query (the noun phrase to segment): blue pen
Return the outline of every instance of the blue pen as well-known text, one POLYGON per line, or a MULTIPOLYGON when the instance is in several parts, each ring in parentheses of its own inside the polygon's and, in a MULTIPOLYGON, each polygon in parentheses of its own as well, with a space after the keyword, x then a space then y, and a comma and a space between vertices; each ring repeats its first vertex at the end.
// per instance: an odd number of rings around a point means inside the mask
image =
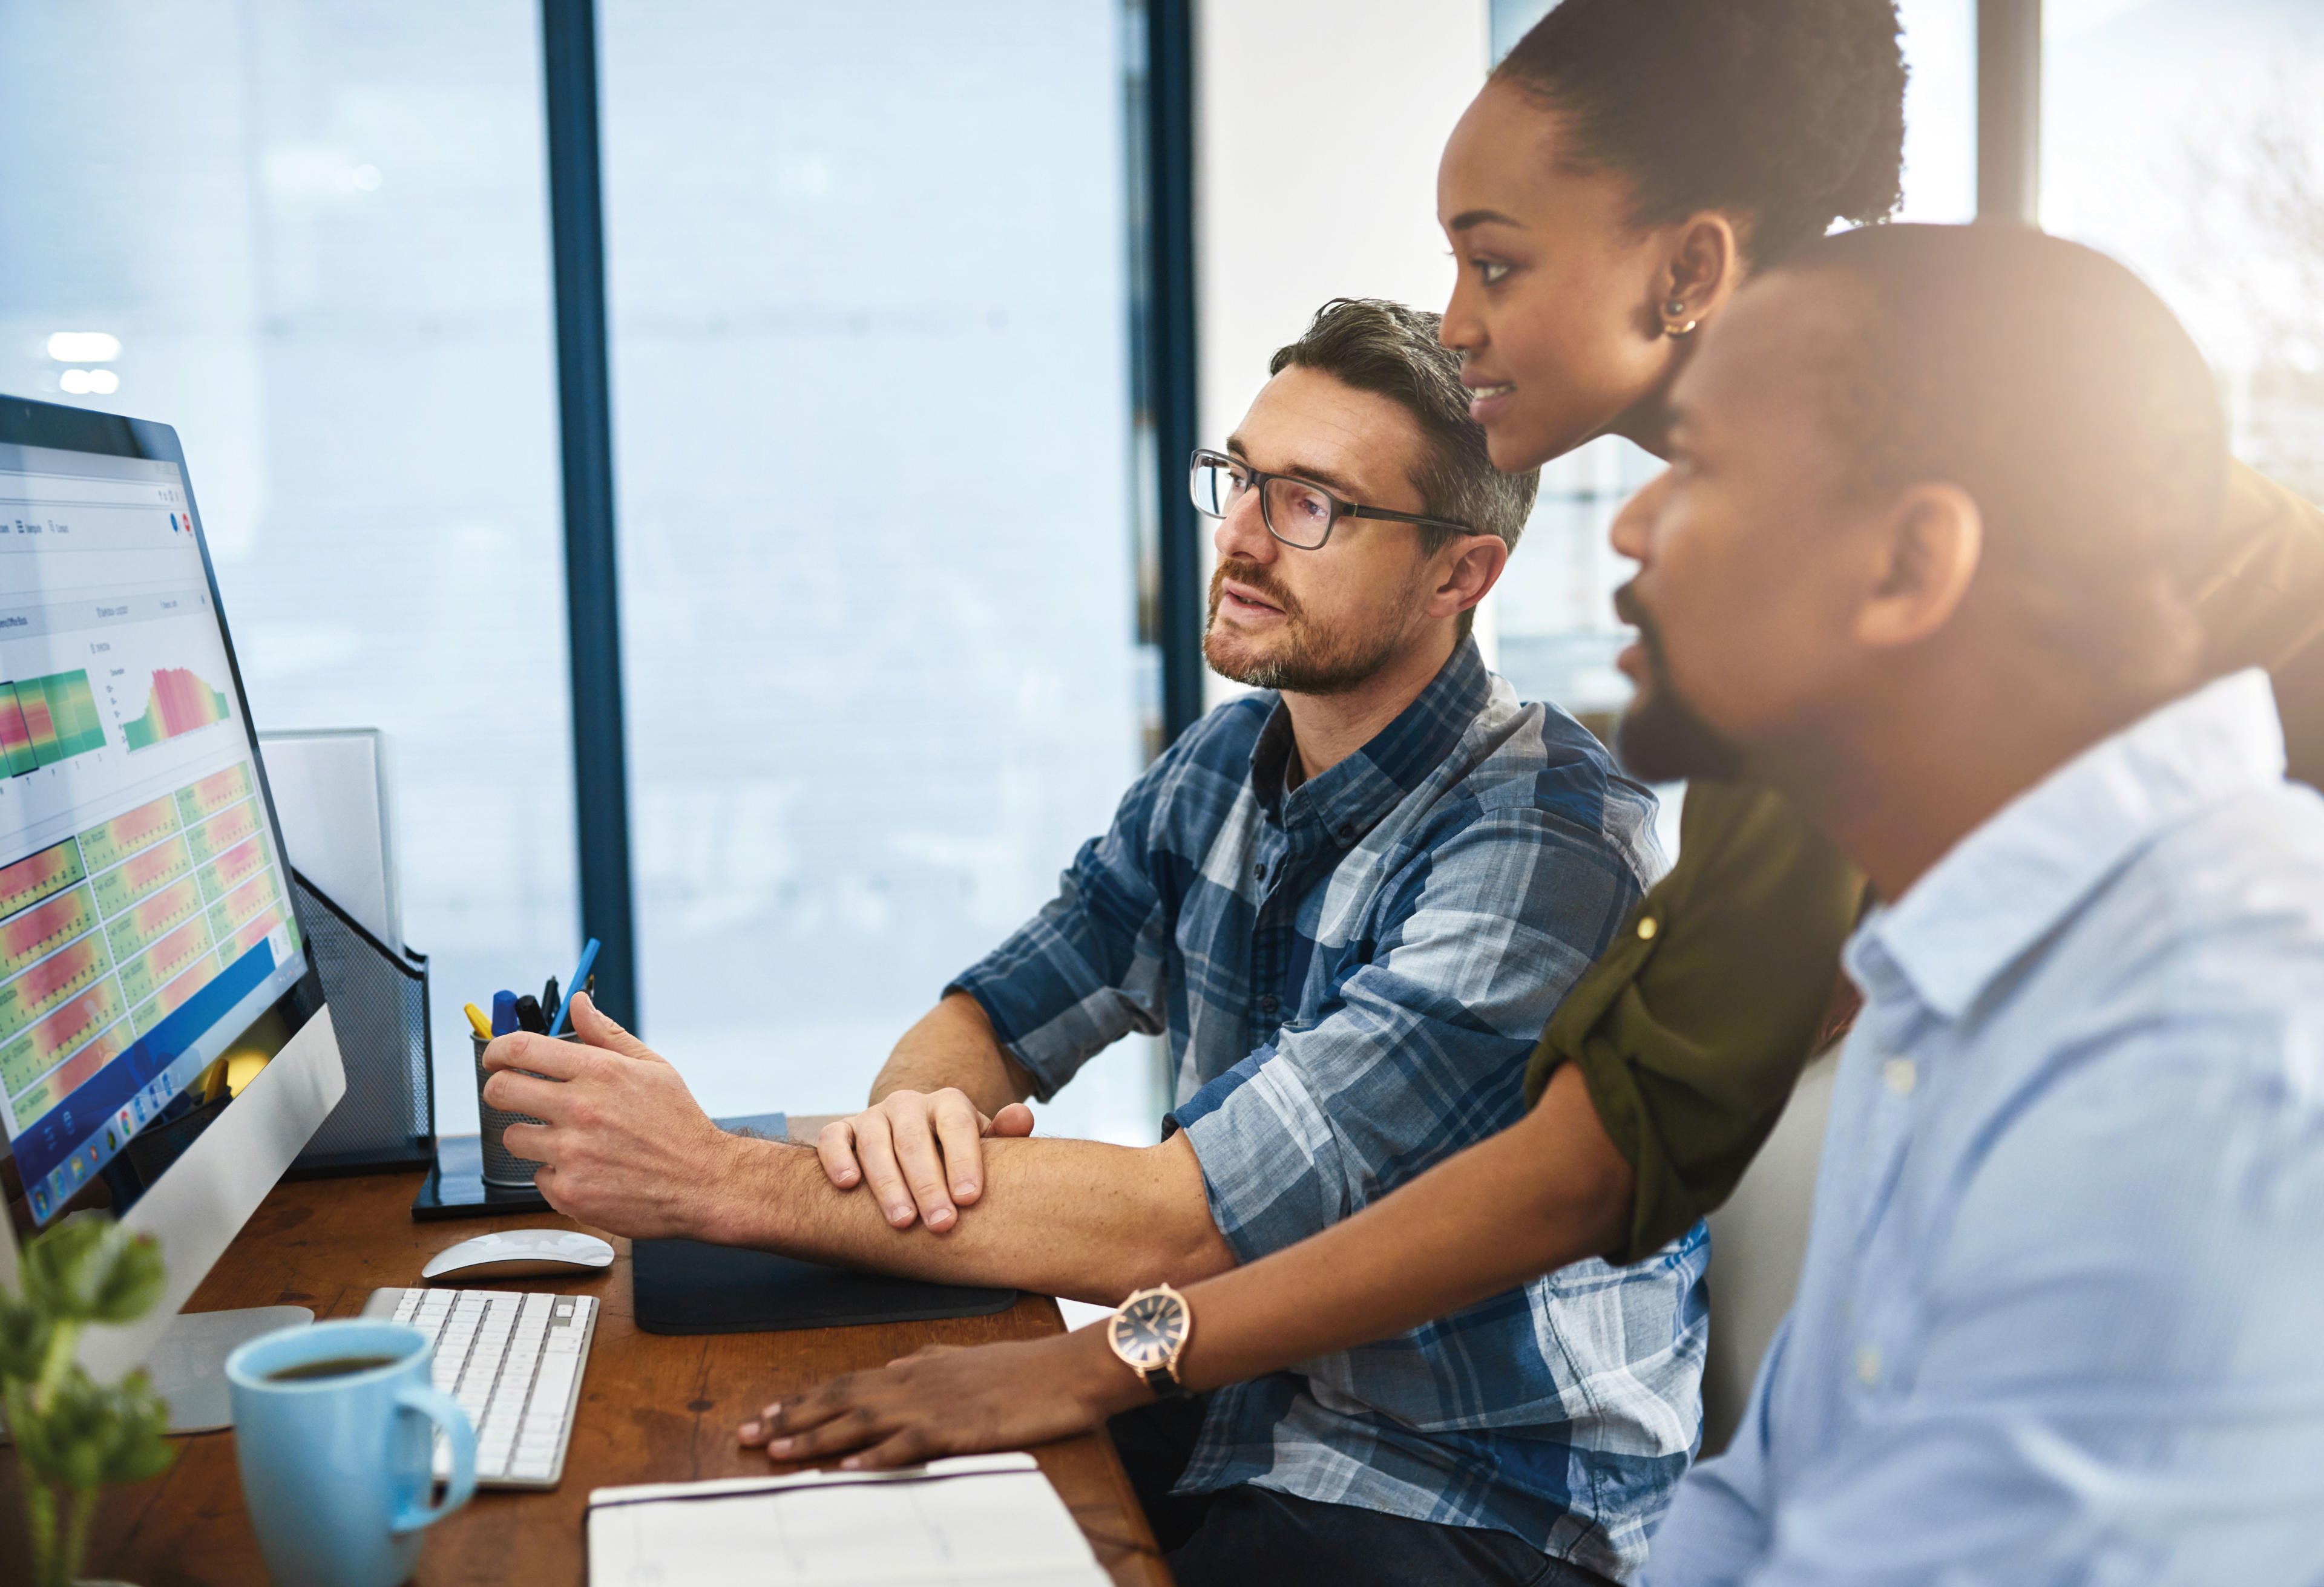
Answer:
POLYGON ((574 994, 586 986, 588 975, 600 947, 598 940, 592 938, 587 940, 573 975, 566 981, 565 986, 569 989, 549 1034, 554 1037, 562 1035, 567 1024, 574 994))
POLYGON ((513 1032, 521 1028, 516 1011, 516 995, 512 991, 502 990, 493 995, 491 1027, 494 1036, 513 1032))

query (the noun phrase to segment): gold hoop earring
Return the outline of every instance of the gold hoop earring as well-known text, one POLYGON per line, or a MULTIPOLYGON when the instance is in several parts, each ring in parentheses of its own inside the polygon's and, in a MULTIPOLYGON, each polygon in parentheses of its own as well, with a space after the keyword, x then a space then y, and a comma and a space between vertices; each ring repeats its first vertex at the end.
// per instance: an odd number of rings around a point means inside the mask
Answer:
POLYGON ((1683 337, 1692 333, 1698 327, 1699 320, 1685 317, 1685 305, 1682 299, 1674 298, 1667 301, 1664 307, 1665 322, 1663 327, 1665 334, 1674 339, 1683 337))

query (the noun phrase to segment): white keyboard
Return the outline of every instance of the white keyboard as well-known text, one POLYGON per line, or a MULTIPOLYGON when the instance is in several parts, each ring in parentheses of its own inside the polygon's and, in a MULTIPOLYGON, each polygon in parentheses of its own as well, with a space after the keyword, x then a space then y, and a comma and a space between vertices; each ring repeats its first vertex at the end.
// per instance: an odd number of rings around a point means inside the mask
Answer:
MULTIPOLYGON (((433 1380, 436 1388, 455 1397, 477 1431, 476 1476, 479 1487, 551 1489, 558 1484, 598 1305, 592 1297, 431 1289, 374 1290, 363 1315, 408 1323, 428 1335, 434 1348, 433 1380)), ((439 1434, 435 1445, 435 1475, 440 1480, 449 1477, 449 1450, 439 1434)))

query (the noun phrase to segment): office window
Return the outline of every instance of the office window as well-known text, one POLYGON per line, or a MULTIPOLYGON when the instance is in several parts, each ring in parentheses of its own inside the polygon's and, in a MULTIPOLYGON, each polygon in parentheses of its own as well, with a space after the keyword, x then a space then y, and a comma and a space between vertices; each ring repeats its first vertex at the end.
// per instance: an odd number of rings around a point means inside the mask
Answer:
POLYGON ((574 955, 576 930, 537 10, 530 0, 0 0, 0 82, 6 83, 8 130, 0 148, 0 390, 170 422, 181 433, 258 728, 377 725, 394 735, 405 937, 432 958, 439 1125, 448 1133, 475 1128, 463 1002, 538 982, 574 955))
MULTIPOLYGON (((632 810, 643 1028, 713 1108, 853 1109, 899 1032, 964 968, 1045 903, 1081 841, 1101 830, 1141 761, 1142 677, 1135 649, 1121 13, 1115 0, 1014 0, 966 6, 919 0, 860 5, 604 0, 600 39, 632 810)), ((1103 1057, 1047 1113, 1044 1128, 1150 1142, 1157 1120, 1148 1044, 1133 1040, 1103 1057)))
MULTIPOLYGON (((1608 436, 1545 466, 1537 505, 1515 557, 1495 592, 1499 669, 1521 697, 1555 702, 1606 736, 1629 697, 1629 682, 1612 664, 1629 634, 1612 616, 1611 593, 1635 569, 1606 544, 1615 511, 1662 466, 1628 440, 1608 436)), ((1975 47, 1973 0, 1901 0, 1899 10, 1908 73, 1903 220, 1962 222, 1974 215, 1975 47)), ((1552 7, 1550 0, 1492 0, 1493 47, 1498 60, 1552 7)), ((1676 797, 1665 797, 1662 834, 1666 849, 1676 853, 1676 797)))
POLYGON ((2041 207, 2044 229, 2100 248, 2136 269, 2183 319, 2220 376, 2238 456, 2312 498, 2324 499, 2324 326, 2316 307, 2324 291, 2324 10, 2275 0, 2052 0, 2045 11, 2041 207))

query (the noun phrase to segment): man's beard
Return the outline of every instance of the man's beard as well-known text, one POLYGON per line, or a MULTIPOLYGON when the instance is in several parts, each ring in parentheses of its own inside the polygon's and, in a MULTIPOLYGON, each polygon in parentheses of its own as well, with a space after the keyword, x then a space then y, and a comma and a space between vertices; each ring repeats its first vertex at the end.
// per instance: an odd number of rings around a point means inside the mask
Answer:
POLYGON ((1618 616, 1636 628, 1648 664, 1649 678, 1639 686, 1619 722, 1616 751, 1628 771, 1644 781, 1658 784, 1698 777, 1730 781, 1739 775, 1744 758, 1740 751, 1709 725, 1678 692, 1672 680, 1661 633, 1628 583, 1616 592, 1614 604, 1618 616))
POLYGON ((1349 693, 1367 682, 1392 659, 1403 641, 1402 631, 1319 633, 1310 628, 1302 605, 1259 564, 1236 559, 1222 561, 1211 585, 1204 651, 1207 663, 1223 677, 1254 687, 1311 695, 1330 695, 1349 693), (1239 659, 1226 650, 1231 637, 1222 632, 1218 621, 1225 582, 1230 576, 1277 607, 1285 618, 1278 653, 1263 658, 1239 659))

